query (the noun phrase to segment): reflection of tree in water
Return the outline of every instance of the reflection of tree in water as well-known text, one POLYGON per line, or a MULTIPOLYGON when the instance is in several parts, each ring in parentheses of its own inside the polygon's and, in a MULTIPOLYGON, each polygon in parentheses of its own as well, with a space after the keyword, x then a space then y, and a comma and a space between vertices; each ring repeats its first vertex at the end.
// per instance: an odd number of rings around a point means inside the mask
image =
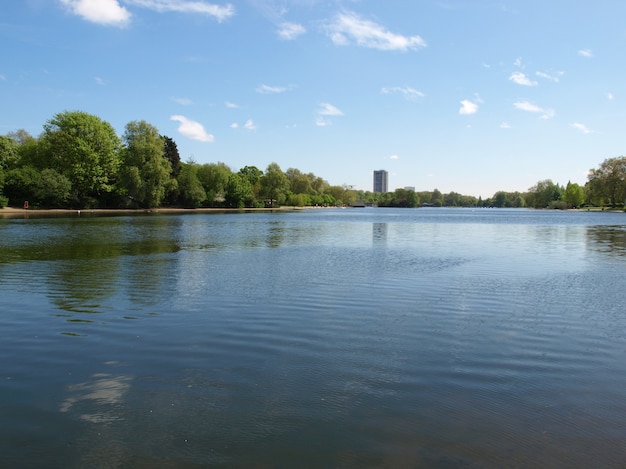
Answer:
POLYGON ((626 256, 626 226, 589 226, 586 233, 586 242, 587 248, 591 251, 599 252, 612 255, 622 256, 626 256))
POLYGON ((388 223, 372 223, 372 236, 373 242, 383 242, 387 241, 388 231, 388 223))
POLYGON ((284 239, 285 233, 284 222, 269 222, 269 229, 267 237, 267 246, 274 248, 280 247, 284 239))

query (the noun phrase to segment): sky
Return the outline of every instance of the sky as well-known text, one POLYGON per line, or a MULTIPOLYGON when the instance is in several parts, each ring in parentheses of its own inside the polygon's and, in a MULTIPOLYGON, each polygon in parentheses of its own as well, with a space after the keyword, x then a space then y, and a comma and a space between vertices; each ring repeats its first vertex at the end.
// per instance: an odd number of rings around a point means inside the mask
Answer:
POLYGON ((249 164, 264 170, 272 162, 321 177, 331 183, 371 191, 373 170, 384 169, 389 172, 389 190, 411 186, 418 191, 439 190, 489 198, 498 190, 523 192, 541 180, 550 179, 559 184, 587 182, 587 172, 606 159, 626 154, 626 2, 622 0, 245 0, 21 0, 4 3, 0 15, 0 135, 23 128, 36 137, 55 114, 66 111, 85 111, 110 123, 121 138, 127 123, 143 119, 176 142, 182 160, 200 163, 225 162, 234 172, 249 164))

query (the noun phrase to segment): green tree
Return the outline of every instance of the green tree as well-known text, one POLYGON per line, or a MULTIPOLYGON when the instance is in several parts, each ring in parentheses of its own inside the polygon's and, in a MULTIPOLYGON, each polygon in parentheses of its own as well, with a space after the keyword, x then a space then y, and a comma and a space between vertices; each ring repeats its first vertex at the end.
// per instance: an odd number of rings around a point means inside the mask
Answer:
POLYGON ((79 111, 58 113, 44 125, 43 143, 48 162, 46 166, 56 170, 71 181, 74 201, 80 206, 88 205, 90 200, 96 199, 103 193, 111 192, 114 188, 114 184, 120 164, 120 140, 110 124, 93 115, 79 111))
POLYGON ((443 196, 443 195, 438 189, 434 189, 431 195, 430 202, 433 206, 439 207, 443 206, 444 201, 443 196))
POLYGON ((590 194, 593 198, 600 201, 600 203, 608 202, 611 206, 622 205, 626 202, 626 157, 623 156, 615 158, 609 158, 603 161, 597 169, 591 169, 588 176, 588 183, 590 194))
POLYGON ((0 170, 7 169, 13 166, 18 158, 18 154, 19 146, 17 142, 11 138, 7 136, 0 136, 0 170))
POLYGON ((35 182, 33 190, 35 201, 45 207, 64 207, 71 198, 72 185, 68 178, 60 174, 55 169, 47 168, 41 171, 40 176, 35 182))
POLYGON ((177 179, 178 183, 179 201, 185 206, 195 208, 200 207, 206 200, 206 193, 197 176, 198 165, 191 163, 182 163, 181 166, 180 172, 177 179))
POLYGON ((225 163, 220 162, 216 163, 210 163, 201 165, 198 169, 197 174, 200 181, 207 195, 207 201, 210 207, 211 206, 219 205, 224 199, 226 187, 229 177, 232 171, 225 163))
POLYGON ((167 136, 162 136, 163 142, 163 156, 170 162, 172 170, 172 177, 177 178, 179 173, 181 169, 181 162, 179 152, 176 144, 174 140, 167 136))
POLYGON ((254 200, 253 188, 249 180, 243 175, 239 173, 231 173, 229 176, 225 192, 225 202, 228 207, 235 208, 241 208, 252 205, 254 200))
POLYGON ((525 197, 527 204, 535 208, 547 208, 555 201, 561 200, 563 190, 560 186, 549 179, 545 179, 540 181, 529 189, 525 197))
POLYGON ((269 200, 269 203, 273 208, 276 204, 279 205, 285 201, 286 192, 289 188, 289 181, 286 176, 277 163, 270 163, 261 179, 261 186, 263 195, 269 200))
POLYGON ((585 199, 585 195, 584 190, 579 184, 568 182, 568 183, 563 194, 563 199, 568 206, 574 208, 579 207, 583 203, 585 199))
POLYGON ((39 171, 31 166, 22 166, 22 167, 11 169, 5 173, 3 190, 4 196, 8 198, 13 205, 21 205, 24 201, 28 201, 34 205, 37 203, 36 196, 37 190, 40 185, 41 175, 39 171))
POLYGON ((171 167, 169 160, 163 157, 163 140, 156 127, 142 120, 130 122, 126 125, 124 137, 125 149, 123 153, 124 158, 122 173, 122 184, 127 194, 134 202, 143 207, 158 207, 162 202, 170 183, 171 167))

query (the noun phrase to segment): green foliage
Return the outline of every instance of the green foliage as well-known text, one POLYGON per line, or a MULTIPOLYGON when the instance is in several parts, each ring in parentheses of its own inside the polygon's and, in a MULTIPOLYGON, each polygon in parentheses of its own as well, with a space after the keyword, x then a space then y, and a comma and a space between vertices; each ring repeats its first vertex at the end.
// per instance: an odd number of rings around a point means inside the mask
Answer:
POLYGON ((159 207, 165 197, 169 183, 171 171, 171 165, 169 160, 163 157, 163 139, 154 126, 144 121, 134 121, 127 124, 124 136, 124 140, 126 147, 123 153, 123 164, 121 182, 129 197, 141 207, 159 207))
POLYGON ((58 113, 44 125, 43 150, 47 157, 47 167, 55 170, 69 179, 72 183, 73 195, 75 201, 80 207, 86 198, 97 197, 102 193, 112 191, 120 164, 120 140, 111 125, 97 117, 80 111, 58 113))
POLYGON ((253 206, 255 200, 252 185, 248 179, 243 175, 239 173, 233 173, 229 175, 225 190, 225 200, 226 206, 233 208, 242 208, 247 206, 249 207, 253 206))
POLYGON ((226 185, 232 172, 228 166, 225 163, 219 162, 215 163, 204 164, 199 167, 197 172, 197 176, 203 187, 207 195, 207 201, 209 206, 219 206, 225 198, 226 185))
POLYGON ((591 201, 601 205, 608 203, 612 206, 621 206, 626 203, 626 157, 623 156, 615 158, 609 158, 603 161, 597 169, 591 169, 589 173, 587 186, 591 201))
POLYGON ((10 167, 17 161, 18 157, 18 151, 19 147, 16 141, 6 136, 0 136, 0 170, 2 170, 10 167))
POLYGON ((42 171, 39 178, 34 187, 34 193, 37 203, 44 207, 64 207, 70 199, 72 187, 70 180, 63 175, 59 174, 56 170, 47 168, 42 171))
POLYGON ((536 208, 548 208, 552 202, 561 200, 564 189, 550 179, 546 179, 538 182, 528 190, 528 192, 525 197, 527 205, 536 208))
POLYGON ((13 203, 21 205, 25 201, 35 204, 36 192, 40 184, 40 180, 41 176, 40 172, 31 166, 26 166, 10 170, 5 173, 5 177, 3 191, 4 196, 8 197, 13 203))
POLYGON ((568 208, 574 208, 578 207, 584 203, 585 197, 585 193, 583 188, 579 184, 568 182, 565 190, 563 194, 563 200, 566 204, 568 208))
POLYGON ((262 195, 268 199, 269 199, 271 207, 284 203, 286 197, 286 193, 289 188, 289 180, 285 174, 277 163, 271 163, 268 166, 264 174, 261 178, 261 185, 262 195))
POLYGON ((163 142, 163 157, 169 161, 171 165, 172 171, 172 176, 177 178, 181 169, 181 161, 177 146, 174 140, 167 136, 162 136, 163 142))
POLYGON ((198 165, 191 163, 182 163, 178 178, 178 186, 179 200, 184 207, 196 208, 201 206, 206 200, 207 196, 205 191, 197 176, 198 165))

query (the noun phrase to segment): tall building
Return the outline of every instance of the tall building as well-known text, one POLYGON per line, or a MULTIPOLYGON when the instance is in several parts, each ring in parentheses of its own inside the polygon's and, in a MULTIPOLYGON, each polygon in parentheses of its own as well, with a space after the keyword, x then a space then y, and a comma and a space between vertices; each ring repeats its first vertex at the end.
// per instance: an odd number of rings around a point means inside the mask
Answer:
POLYGON ((373 192, 378 193, 384 193, 388 192, 388 172, 385 170, 375 170, 373 173, 373 192))

